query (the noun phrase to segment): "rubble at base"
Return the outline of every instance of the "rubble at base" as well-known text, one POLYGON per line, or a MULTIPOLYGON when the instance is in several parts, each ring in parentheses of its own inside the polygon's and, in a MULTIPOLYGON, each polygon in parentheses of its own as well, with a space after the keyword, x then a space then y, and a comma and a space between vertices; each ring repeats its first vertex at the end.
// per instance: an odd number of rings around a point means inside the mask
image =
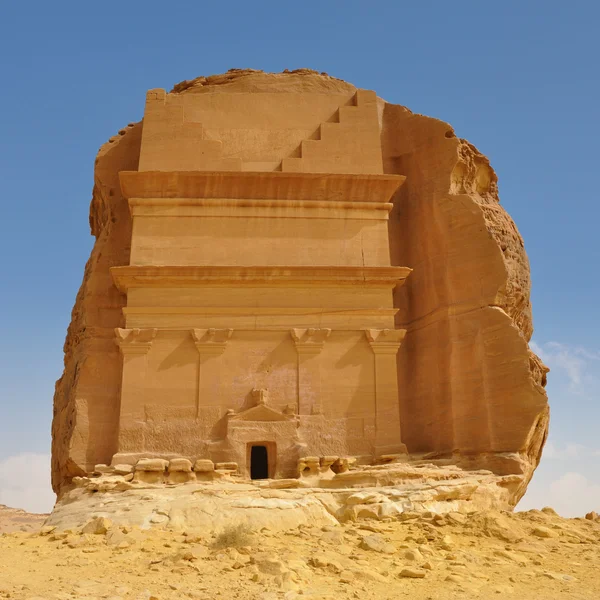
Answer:
MULTIPOLYGON (((213 469, 204 461, 193 470, 187 465, 176 463, 181 470, 174 470, 165 459, 141 459, 129 474, 124 467, 97 466, 95 477, 74 477, 72 488, 61 497, 47 523, 60 529, 71 529, 83 526, 91 516, 106 517, 117 525, 166 528, 179 530, 191 527, 203 530, 219 531, 233 524, 242 524, 254 531, 266 527, 278 532, 304 524, 327 525, 364 520, 387 521, 411 519, 414 514, 433 513, 441 515, 452 512, 469 513, 481 510, 508 510, 515 487, 523 483, 517 475, 499 476, 489 471, 465 471, 454 465, 396 463, 361 466, 335 473, 329 468, 306 468, 298 479, 249 480, 236 476, 235 464, 217 465, 213 469)), ((302 464, 312 464, 304 458, 302 464)))

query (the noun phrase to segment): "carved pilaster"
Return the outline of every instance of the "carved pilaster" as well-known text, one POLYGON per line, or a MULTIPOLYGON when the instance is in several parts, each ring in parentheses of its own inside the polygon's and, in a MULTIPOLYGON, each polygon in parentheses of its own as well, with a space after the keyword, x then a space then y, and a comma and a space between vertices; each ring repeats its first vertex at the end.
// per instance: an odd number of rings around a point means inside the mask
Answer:
POLYGON ((218 406, 220 402, 220 396, 222 387, 221 383, 220 362, 218 358, 225 351, 227 344, 233 333, 233 329, 192 329, 191 334, 198 352, 197 386, 196 405, 196 419, 200 413, 200 406, 218 406))
POLYGON ((375 354, 397 354, 397 353, 406 334, 406 330, 392 329, 368 329, 364 331, 372 349, 375 354))
POLYGON ((320 414, 322 405, 321 390, 321 370, 318 356, 324 347, 325 342, 331 333, 331 329, 325 328, 321 329, 311 328, 297 328, 290 331, 295 344, 298 356, 298 415, 320 414))
POLYGON ((152 343, 157 333, 157 329, 153 328, 147 329, 131 329, 115 328, 116 341, 123 355, 144 355, 150 350, 152 343))
POLYGON ((370 346, 374 354, 375 403, 376 413, 376 429, 375 450, 377 454, 389 454, 401 452, 406 452, 406 447, 401 441, 401 428, 399 412, 399 402, 396 355, 406 334, 406 330, 386 329, 366 329, 365 333, 370 346))
POLYGON ((139 329, 131 329, 115 328, 116 342, 123 356, 121 387, 120 410, 119 452, 130 452, 136 444, 143 443, 140 437, 141 434, 138 425, 143 416, 146 399, 148 382, 148 360, 147 355, 157 335, 157 328, 139 329))
POLYGON ((234 329, 217 329, 211 328, 209 329, 192 329, 191 332, 197 349, 200 354, 218 355, 223 353, 226 347, 227 342, 231 337, 234 329))
POLYGON ((297 328, 290 331, 299 354, 317 354, 323 349, 325 342, 331 333, 331 329, 325 328, 321 329, 311 328, 297 328))

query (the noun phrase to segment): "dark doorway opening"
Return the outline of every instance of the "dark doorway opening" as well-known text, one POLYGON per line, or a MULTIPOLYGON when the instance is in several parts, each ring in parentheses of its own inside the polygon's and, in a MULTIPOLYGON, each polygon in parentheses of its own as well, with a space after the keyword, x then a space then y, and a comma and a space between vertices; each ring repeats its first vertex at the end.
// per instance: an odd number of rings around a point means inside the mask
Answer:
POLYGON ((251 479, 267 479, 269 476, 268 452, 266 446, 257 445, 251 447, 250 466, 250 471, 251 479))

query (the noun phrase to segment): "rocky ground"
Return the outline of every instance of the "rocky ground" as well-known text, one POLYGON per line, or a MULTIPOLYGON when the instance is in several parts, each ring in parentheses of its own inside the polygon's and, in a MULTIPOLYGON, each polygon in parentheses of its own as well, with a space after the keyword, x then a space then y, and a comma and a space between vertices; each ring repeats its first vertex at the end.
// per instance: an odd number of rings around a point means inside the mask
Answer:
POLYGON ((587 519, 563 519, 549 509, 524 513, 481 512, 468 515, 453 512, 446 515, 406 513, 390 521, 362 521, 316 527, 307 525, 285 532, 274 532, 266 528, 253 533, 243 525, 222 530, 218 535, 204 530, 171 531, 154 527, 148 530, 113 525, 107 518, 94 518, 81 529, 61 532, 48 526, 37 532, 4 533, 0 537, 0 598, 37 600, 104 599, 209 599, 216 598, 279 600, 367 598, 430 600, 454 598, 498 598, 510 596, 520 600, 562 598, 588 600, 600 597, 600 521, 587 519))

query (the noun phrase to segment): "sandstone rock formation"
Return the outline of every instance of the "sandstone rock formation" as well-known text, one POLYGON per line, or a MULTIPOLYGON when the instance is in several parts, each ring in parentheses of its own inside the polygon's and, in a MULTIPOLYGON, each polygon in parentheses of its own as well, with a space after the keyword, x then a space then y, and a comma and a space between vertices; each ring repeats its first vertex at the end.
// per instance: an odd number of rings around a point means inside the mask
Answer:
MULTIPOLYGON (((354 173, 356 181, 348 188, 312 183, 307 197, 293 196, 299 210, 316 195, 331 203, 333 194, 356 203, 374 191, 363 182, 407 177, 391 200, 378 198, 381 205, 394 202, 386 228, 390 249, 381 247, 382 229, 376 238, 365 229, 357 246, 348 231, 316 230, 313 236, 319 243, 308 256, 311 265, 336 270, 341 265, 364 269, 392 264, 413 269, 405 285, 396 288, 393 308, 376 299, 378 325, 361 323, 355 327, 407 336, 393 340, 397 354, 397 382, 386 381, 386 390, 396 389, 399 419, 396 440, 371 438, 364 420, 359 434, 335 434, 330 453, 321 443, 333 431, 317 426, 315 435, 298 439, 294 455, 310 470, 310 454, 301 455, 302 445, 320 448, 317 464, 335 453, 327 467, 351 459, 380 461, 384 450, 434 462, 438 468, 453 464, 473 471, 487 469, 497 476, 506 507, 518 502, 540 458, 548 427, 548 407, 544 389, 546 368, 527 346, 532 332, 528 264, 519 232, 498 201, 496 177, 486 158, 467 142, 456 137, 449 125, 384 101, 345 82, 307 70, 278 74, 235 70, 225 74, 181 83, 168 95, 156 90, 149 94, 144 124, 130 124, 99 150, 89 222, 96 240, 77 299, 65 346, 65 371, 55 388, 53 433, 53 485, 60 497, 76 487, 73 480, 93 473, 97 465, 108 465, 125 477, 138 459, 205 461, 213 456, 182 442, 194 438, 196 423, 205 419, 196 405, 193 415, 185 405, 165 412, 141 393, 140 414, 124 421, 121 402, 124 371, 119 347, 150 348, 157 330, 125 295, 129 288, 156 276, 162 249, 169 246, 177 257, 170 265, 213 264, 221 260, 244 265, 244 259, 215 244, 205 256, 193 251, 194 229, 133 231, 131 211, 162 210, 162 216, 185 214, 186 197, 248 199, 248 206, 266 197, 251 191, 268 189, 274 210, 287 192, 269 181, 297 181, 300 173, 337 174, 343 183, 354 173), (231 174, 223 179, 193 174, 214 171, 231 174), (146 208, 136 201, 160 198, 159 206, 146 208), (395 314, 395 330, 381 314, 395 314), (141 433, 128 426, 145 421, 141 433), (140 435, 160 442, 139 443, 140 435), (360 438, 370 441, 361 451, 360 438), (176 449, 169 453, 161 440, 176 449)), ((266 235, 252 251, 262 254, 258 264, 279 265, 278 258, 294 256, 296 239, 266 235)), ((313 344, 315 332, 325 340, 329 327, 296 317, 297 322, 288 323, 290 348, 313 344)), ((213 335, 226 336, 216 343, 227 344, 227 326, 217 325, 219 333, 186 322, 188 346, 213 344, 213 335)), ((279 421, 281 433, 298 410, 298 399, 291 397, 291 409, 280 398, 270 418, 252 413, 254 421, 279 421)), ((168 473, 174 482, 186 482, 210 467, 201 462, 199 471, 181 462, 168 473)), ((214 453, 224 472, 236 469, 231 459, 242 461, 228 445, 214 453)), ((160 366, 161 381, 193 373, 176 361, 160 366)), ((210 425, 225 419, 234 429, 240 406, 227 416, 213 410, 210 425)), ((248 396, 244 411, 273 410, 266 403, 248 396)), ((381 333, 368 334, 355 344, 374 344, 381 333)), ((183 270, 168 275, 185 287, 183 270)), ((310 252, 311 229, 300 234, 310 252)), ((366 355, 356 354, 347 364, 360 365, 366 355)), ((317 417, 322 406, 312 397, 311 409, 317 417)), ((277 371, 278 365, 259 363, 262 369, 277 371)), ((245 385, 260 394, 261 386, 247 381, 245 385)), ((164 390, 172 396, 177 385, 170 382, 164 390)), ((222 440, 222 431, 202 434, 222 440)), ((285 469, 295 468, 296 461, 290 459, 285 469)), ((372 427, 386 428, 383 418, 372 427)), ((229 386, 226 371, 219 380, 229 386)))

